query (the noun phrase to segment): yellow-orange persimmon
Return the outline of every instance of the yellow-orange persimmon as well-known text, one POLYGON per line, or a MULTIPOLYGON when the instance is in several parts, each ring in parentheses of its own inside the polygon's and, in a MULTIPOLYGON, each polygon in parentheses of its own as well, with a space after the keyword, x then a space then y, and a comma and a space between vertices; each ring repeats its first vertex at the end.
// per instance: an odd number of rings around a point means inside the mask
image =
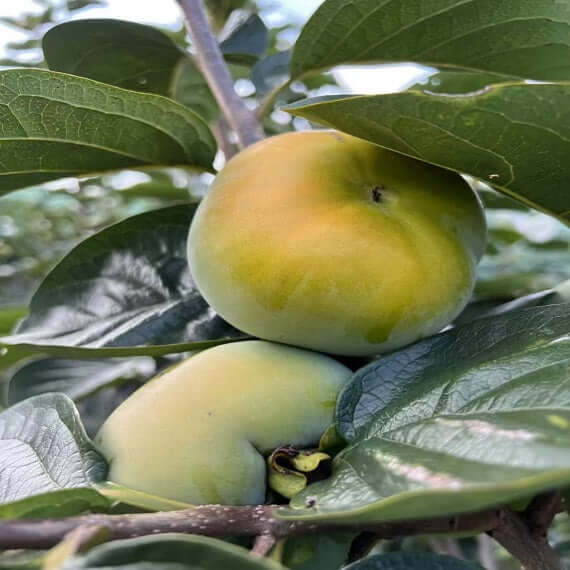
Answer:
POLYGON ((188 244, 191 272, 201 293, 217 312, 237 328, 259 337, 337 354, 362 355, 389 351, 434 333, 449 323, 463 309, 473 290, 477 262, 484 251, 486 228, 482 209, 476 194, 458 174, 400 155, 360 139, 333 131, 311 131, 274 136, 251 146, 230 160, 218 175, 192 222, 188 244))

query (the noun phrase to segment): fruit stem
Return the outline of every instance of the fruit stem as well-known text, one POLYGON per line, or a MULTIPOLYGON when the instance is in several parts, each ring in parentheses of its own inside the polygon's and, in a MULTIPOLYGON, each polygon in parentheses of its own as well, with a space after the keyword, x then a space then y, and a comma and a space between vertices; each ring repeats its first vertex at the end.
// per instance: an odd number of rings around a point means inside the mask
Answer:
POLYGON ((177 0, 184 14, 186 27, 191 37, 198 64, 222 112, 235 132, 237 136, 240 147, 243 148, 264 138, 263 130, 253 111, 249 109, 245 103, 234 90, 234 83, 229 70, 223 58, 220 48, 211 28, 206 15, 202 0, 177 0))

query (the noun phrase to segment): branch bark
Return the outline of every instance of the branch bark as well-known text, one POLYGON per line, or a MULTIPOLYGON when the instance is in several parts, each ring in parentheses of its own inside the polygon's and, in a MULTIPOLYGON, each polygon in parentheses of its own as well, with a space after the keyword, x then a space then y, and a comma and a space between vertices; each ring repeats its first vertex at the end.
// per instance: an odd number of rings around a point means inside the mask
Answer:
POLYGON ((535 536, 529 527, 525 517, 505 508, 502 513, 501 523, 494 529, 487 533, 493 538, 521 563, 524 570, 562 570, 561 564, 557 555, 550 546, 545 536, 539 537, 535 536))
POLYGON ((262 139, 264 135, 261 126, 254 113, 235 92, 233 79, 224 60, 217 41, 211 29, 201 0, 178 0, 179 4, 184 12, 186 27, 191 36, 198 64, 222 112, 237 135, 240 147, 243 148, 262 139))
POLYGON ((560 561, 548 544, 543 527, 529 525, 530 514, 541 506, 548 507, 550 514, 547 518, 539 517, 543 524, 550 521, 561 504, 549 494, 536 499, 525 513, 517 514, 506 507, 455 516, 382 523, 310 520, 291 520, 282 516, 289 509, 274 505, 240 506, 207 505, 185 510, 166 512, 114 515, 97 514, 55 519, 29 519, 0 521, 0 549, 47 549, 57 544, 69 533, 79 527, 104 527, 108 533, 108 540, 120 539, 171 532, 206 535, 214 537, 241 536, 256 537, 254 552, 258 554, 266 553, 280 539, 305 534, 334 531, 362 532, 376 539, 395 539, 409 536, 444 533, 487 533, 523 564, 525 570, 561 570, 560 561))
POLYGON ((376 534, 378 538, 389 539, 424 534, 470 531, 476 533, 486 532, 496 528, 501 519, 501 511, 497 509, 457 516, 376 524, 366 523, 354 523, 308 520, 291 520, 278 517, 283 508, 269 505, 234 507, 215 505, 208 505, 180 511, 135 514, 109 515, 100 514, 51 519, 29 519, 0 521, 0 550, 22 548, 44 549, 54 546, 68 533, 79 526, 103 526, 109 530, 109 540, 128 538, 167 532, 191 533, 217 537, 232 536, 269 536, 277 539, 304 534, 336 530, 365 531, 376 534))
POLYGON ((562 500, 560 492, 556 491, 552 491, 538 495, 533 499, 524 512, 523 516, 531 533, 537 538, 545 538, 554 518, 558 512, 562 511, 562 500))

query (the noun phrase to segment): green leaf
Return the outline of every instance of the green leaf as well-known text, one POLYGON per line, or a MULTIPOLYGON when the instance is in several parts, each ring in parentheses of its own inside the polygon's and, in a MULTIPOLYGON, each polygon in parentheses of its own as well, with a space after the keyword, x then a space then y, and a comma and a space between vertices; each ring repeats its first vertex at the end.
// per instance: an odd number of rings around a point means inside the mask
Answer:
POLYGON ((42 569, 42 562, 46 552, 42 550, 8 550, 0 553, 0 570, 38 570, 42 569))
POLYGON ((183 51, 164 33, 153 27, 132 22, 109 19, 87 19, 65 22, 50 29, 43 38, 43 50, 50 69, 92 79, 136 91, 144 91, 170 97, 190 108, 207 120, 213 120, 218 114, 218 108, 205 79, 188 55, 183 51))
POLYGON ((570 278, 554 287, 529 294, 503 302, 499 299, 487 299, 471 301, 453 323, 455 326, 462 325, 477 319, 501 314, 530 307, 566 303, 570 303, 570 278))
MULTIPOLYGON (((493 306, 475 313, 471 312, 471 321, 480 318, 494 316, 529 307, 550 305, 553 304, 570 303, 570 279, 553 288, 541 291, 520 297, 511 301, 493 306)), ((468 322, 464 317, 460 324, 468 322)))
POLYGON ((507 212, 487 209, 486 214, 488 230, 487 241, 487 252, 479 264, 475 292, 476 301, 495 300, 508 300, 555 287, 565 280, 570 279, 570 266, 568 262, 570 251, 570 227, 535 211, 524 212, 507 212))
POLYGON ((126 360, 122 359, 74 360, 65 359, 47 358, 37 359, 25 364, 19 368, 10 380, 8 387, 8 403, 13 404, 39 394, 51 392, 58 392, 63 393, 73 400, 77 401, 89 396, 100 389, 133 378, 148 378, 155 370, 154 360, 147 358, 141 357, 126 360))
MULTIPOLYGON (((153 27, 132 22, 109 19, 88 19, 65 22, 53 27, 43 37, 43 49, 49 69, 92 79, 131 90, 154 93, 172 98, 186 106, 208 121, 215 119, 219 113, 217 104, 204 77, 188 54, 181 49, 164 33, 153 27)), ((227 60, 236 63, 254 63, 265 51, 267 44, 267 30, 258 15, 252 15, 232 32, 220 46, 227 60)))
POLYGON ((11 502, 0 503, 0 519, 63 517, 70 516, 87 511, 106 511, 110 506, 110 501, 94 489, 88 488, 67 488, 35 495, 11 502))
POLYGON ((482 567, 477 564, 452 557, 429 553, 420 553, 397 552, 372 556, 356 562, 350 565, 345 567, 345 570, 480 570, 482 567))
POLYGON ((47 64, 52 70, 88 78, 127 89, 165 95, 171 92, 174 70, 186 56, 166 34, 151 26, 125 21, 109 19, 88 19, 64 22, 51 28, 43 37, 43 49, 47 64))
POLYGON ((490 85, 512 81, 512 77, 495 74, 464 70, 444 70, 437 72, 418 82, 412 84, 406 89, 412 91, 428 91, 432 93, 459 94, 463 94, 480 90, 490 85))
POLYGON ((305 25, 294 49, 291 65, 292 77, 298 77, 309 72, 345 63, 412 61, 435 66, 449 66, 470 68, 520 77, 547 80, 567 79, 570 75, 570 4, 549 0, 534 0, 530 2, 498 2, 494 0, 406 0, 405 2, 384 0, 325 0, 305 25))
POLYGON ((71 570, 98 568, 104 567, 108 570, 127 568, 131 570, 141 570, 151 567, 155 570, 218 570, 222 568, 231 568, 231 570, 285 570, 283 566, 266 558, 254 557, 245 549, 220 540, 196 535, 165 534, 159 537, 145 537, 111 542, 95 547, 84 556, 72 559, 66 565, 66 569, 71 570))
POLYGON ((77 176, 108 170, 149 165, 187 165, 210 170, 216 150, 215 141, 205 122, 191 110, 168 99, 156 95, 137 93, 69 75, 37 69, 13 69, 0 72, 0 118, 2 125, 0 136, 0 150, 2 157, 0 168, 0 195, 19 188, 67 176, 77 176))
MULTIPOLYGON (((45 394, 28 399, 0 412, 0 508, 3 504, 9 513, 20 513, 47 506, 50 500, 39 499, 40 503, 13 505, 18 501, 34 496, 64 489, 90 489, 94 483, 105 479, 107 464, 87 436, 75 407, 67 396, 60 394, 45 394)), ((93 501, 92 497, 85 498, 87 492, 80 496, 72 495, 73 500, 82 499, 86 502, 93 501)), ((69 494, 63 498, 69 504, 69 494)))
POLYGON ((112 501, 138 507, 145 510, 152 511, 171 511, 192 508, 194 505, 151 494, 128 487, 109 481, 105 481, 97 485, 97 490, 105 497, 112 501))
POLYGON ((252 14, 235 28, 227 38, 220 43, 220 48, 226 59, 232 63, 245 64, 255 63, 265 52, 268 46, 269 40, 269 36, 268 31, 262 19, 256 14, 252 14))
POLYGON ((426 518, 479 510, 569 484, 570 475, 570 304, 530 308, 480 320, 427 339, 384 357, 357 372, 338 398, 337 417, 338 429, 351 444, 335 458, 332 478, 312 486, 292 500, 293 509, 282 516, 338 518, 361 521, 380 521, 426 518), (310 494, 313 508, 303 507, 310 494))
POLYGON ((219 108, 211 92, 209 87, 201 73, 191 61, 187 59, 180 62, 180 63, 174 71, 174 75, 171 89, 168 95, 184 105, 192 109, 207 121, 212 121, 218 117, 219 113, 219 108))
POLYGON ((4 307, 0 306, 0 335, 9 334, 13 329, 18 322, 20 320, 26 316, 27 312, 27 308, 18 306, 14 307, 4 307))
POLYGON ((289 66, 291 55, 290 51, 282 51, 267 56, 259 61, 251 70, 251 80, 254 84, 258 95, 263 96, 284 83, 289 77, 289 66))
POLYGON ((320 533, 303 535, 287 539, 284 546, 282 557, 282 563, 292 570, 327 570, 343 568, 352 542, 355 537, 355 533, 341 532, 318 532, 320 533))
POLYGON ((45 353, 69 357, 127 356, 135 354, 156 355, 200 349, 244 336, 214 313, 198 292, 190 276, 186 255, 187 233, 196 205, 178 205, 131 217, 88 238, 69 253, 44 280, 31 301, 29 315, 19 328, 18 334, 0 339, 0 345, 17 346, 32 353, 45 353))
POLYGON ((566 109, 570 91, 570 83, 536 84, 514 82, 490 86, 482 90, 460 95, 439 94, 417 91, 375 96, 341 96, 319 97, 291 104, 285 110, 410 156, 482 179, 513 198, 568 222, 570 218, 570 199, 567 186, 570 178, 570 164, 567 159, 570 152, 570 123, 566 109))

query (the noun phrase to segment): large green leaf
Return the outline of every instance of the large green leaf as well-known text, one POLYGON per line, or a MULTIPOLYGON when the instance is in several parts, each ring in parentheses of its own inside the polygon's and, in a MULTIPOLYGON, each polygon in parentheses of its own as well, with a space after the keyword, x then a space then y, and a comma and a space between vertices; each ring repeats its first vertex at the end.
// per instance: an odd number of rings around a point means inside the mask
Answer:
POLYGON ((85 556, 72 559, 67 562, 65 568, 71 570, 98 568, 104 567, 108 570, 123 568, 130 570, 142 570, 150 568, 154 570, 217 570, 224 568, 235 570, 285 570, 283 566, 266 558, 254 557, 245 549, 217 539, 195 535, 165 534, 159 537, 146 537, 110 542, 91 549, 85 556))
MULTIPOLYGON (((196 112, 207 120, 213 120, 218 114, 218 107, 205 79, 190 54, 182 50, 164 33, 153 27, 132 22, 110 19, 85 19, 65 22, 51 28, 44 36, 42 45, 48 66, 53 70, 88 78, 127 89, 158 94, 173 98, 196 112)), ((258 15, 252 15, 233 30, 220 46, 227 60, 236 63, 254 63, 264 52, 267 46, 267 29, 258 15)))
POLYGON ((88 78, 128 89, 159 94, 173 98, 192 109, 209 121, 217 115, 218 108, 205 79, 188 54, 183 51, 164 33, 153 27, 132 22, 109 19, 87 19, 65 22, 50 29, 43 37, 43 49, 48 66, 53 70, 88 78))
POLYGON ((0 195, 19 188, 66 176, 78 176, 108 170, 149 165, 188 165, 210 170, 217 146, 205 122, 191 110, 167 98, 125 90, 75 76, 37 69, 13 69, 0 72, 0 120, 2 127, 0 134, 0 195))
MULTIPOLYGON (((0 510, 4 504, 4 514, 18 516, 25 512, 49 506, 44 502, 40 505, 29 502, 23 506, 13 504, 37 495, 69 489, 93 490, 91 485, 104 479, 107 469, 107 464, 87 436, 75 407, 68 397, 57 393, 40 395, 17 404, 0 413, 0 510)), ((93 499, 86 493, 71 497, 75 501, 82 499, 84 505, 93 499)), ((61 498, 55 498, 54 503, 61 503, 61 498)))
POLYGON ((200 349, 243 336, 213 312, 198 292, 190 275, 186 257, 186 239, 196 205, 180 205, 157 210, 131 217, 88 238, 68 254, 45 279, 31 301, 29 315, 19 328, 18 334, 0 339, 0 345, 17 346, 30 352, 48 353, 66 356, 112 356, 140 354, 154 355, 200 349))
POLYGON ((292 77, 344 63, 413 61, 436 66, 456 66, 506 74, 519 77, 548 80, 569 78, 570 74, 570 3, 556 0, 534 0, 530 2, 481 0, 325 0, 305 26, 295 46, 291 65, 292 77))
POLYGON ((336 518, 379 521, 440 516, 481 509, 570 484, 570 304, 531 308, 477 321, 423 341, 382 358, 357 372, 340 396, 337 409, 337 421, 340 432, 352 443, 335 458, 332 478, 312 486, 292 500, 293 510, 283 516, 336 518), (303 506, 310 494, 312 507, 303 506))
POLYGON ((76 360, 52 358, 42 358, 33 360, 20 367, 9 381, 7 398, 9 405, 39 394, 50 392, 60 392, 77 401, 89 396, 100 389, 133 378, 149 378, 156 369, 152 358, 139 357, 127 359, 104 359, 76 360))
POLYGON ((51 28, 43 37, 42 45, 46 61, 50 69, 129 89, 165 95, 170 94, 174 70, 186 56, 167 35, 154 27, 132 22, 110 19, 87 19, 64 22, 51 28))
POLYGON ((477 564, 449 556, 427 553, 396 552, 385 554, 372 556, 356 562, 346 567, 345 570, 477 570, 482 568, 477 564))
POLYGON ((428 91, 417 91, 375 96, 330 96, 304 100, 285 107, 288 111, 410 156, 482 179, 513 198, 565 220, 570 220, 570 195, 568 188, 570 177, 570 122, 567 102, 570 95, 570 82, 547 84, 532 84, 514 82, 489 86, 485 89, 465 94, 435 94, 428 91))

